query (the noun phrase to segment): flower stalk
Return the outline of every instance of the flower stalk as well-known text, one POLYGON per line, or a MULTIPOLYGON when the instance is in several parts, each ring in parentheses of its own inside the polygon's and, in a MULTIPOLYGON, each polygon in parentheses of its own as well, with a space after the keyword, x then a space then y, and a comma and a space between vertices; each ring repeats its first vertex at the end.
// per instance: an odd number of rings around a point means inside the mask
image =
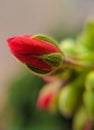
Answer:
POLYGON ((72 59, 67 58, 63 60, 65 61, 64 62, 67 66, 75 68, 80 68, 89 70, 93 70, 94 68, 94 66, 92 65, 90 65, 84 64, 76 60, 72 60, 72 59))

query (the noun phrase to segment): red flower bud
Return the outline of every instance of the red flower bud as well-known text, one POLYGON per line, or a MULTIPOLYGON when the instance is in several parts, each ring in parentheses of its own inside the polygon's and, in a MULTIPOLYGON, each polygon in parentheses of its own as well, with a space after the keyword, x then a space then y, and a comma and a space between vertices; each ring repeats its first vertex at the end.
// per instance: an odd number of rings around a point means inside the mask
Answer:
POLYGON ((37 104, 38 108, 43 109, 45 110, 46 108, 46 110, 49 109, 50 106, 53 99, 55 95, 56 94, 50 93, 46 93, 48 94, 44 94, 40 96, 39 97, 37 101, 37 104))
POLYGON ((52 58, 53 56, 54 55, 50 56, 49 54, 53 54, 55 53, 57 57, 59 57, 58 55, 59 53, 61 57, 61 55, 60 52, 58 48, 58 47, 51 43, 37 38, 35 38, 31 36, 19 36, 11 38, 10 38, 6 41, 8 41, 8 44, 12 53, 22 62, 24 63, 31 68, 32 71, 32 67, 34 70, 35 68, 38 69, 46 71, 51 71, 53 68, 54 67, 50 65, 52 64, 48 64, 45 59, 47 59, 48 60, 52 58), (47 57, 46 56, 47 54, 49 56, 47 57), (44 56, 43 58, 41 57, 44 56), (48 59, 46 58, 48 58, 50 58, 48 59))
POLYGON ((41 109, 50 111, 51 112, 55 112, 57 108, 57 101, 58 95, 61 85, 61 80, 55 80, 55 81, 50 83, 43 86, 39 93, 38 98, 36 103, 37 107, 41 109))

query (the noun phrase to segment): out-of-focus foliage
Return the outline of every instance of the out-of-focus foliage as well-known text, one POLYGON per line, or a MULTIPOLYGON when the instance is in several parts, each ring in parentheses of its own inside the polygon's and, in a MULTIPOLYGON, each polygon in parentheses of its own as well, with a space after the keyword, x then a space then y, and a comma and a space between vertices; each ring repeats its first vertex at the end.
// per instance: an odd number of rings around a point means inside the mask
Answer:
POLYGON ((68 121, 64 118, 58 113, 59 114, 54 115, 48 112, 42 111, 38 109, 37 109, 36 105, 36 101, 39 91, 44 83, 44 81, 40 78, 30 73, 26 70, 23 69, 21 73, 16 77, 14 77, 12 82, 9 86, 9 94, 7 102, 7 109, 5 109, 5 125, 7 130, 43 130, 62 130, 63 128, 67 130, 70 130, 71 125, 70 121, 68 121))

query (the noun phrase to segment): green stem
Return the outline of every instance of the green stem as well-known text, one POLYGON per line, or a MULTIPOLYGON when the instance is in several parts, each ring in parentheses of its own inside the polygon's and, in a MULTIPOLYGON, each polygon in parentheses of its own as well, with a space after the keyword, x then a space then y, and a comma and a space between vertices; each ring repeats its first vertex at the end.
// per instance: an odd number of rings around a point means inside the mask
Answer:
POLYGON ((94 69, 94 66, 87 65, 85 64, 80 63, 82 62, 75 61, 71 59, 65 58, 64 62, 65 64, 65 65, 76 68, 80 68, 90 70, 94 69))

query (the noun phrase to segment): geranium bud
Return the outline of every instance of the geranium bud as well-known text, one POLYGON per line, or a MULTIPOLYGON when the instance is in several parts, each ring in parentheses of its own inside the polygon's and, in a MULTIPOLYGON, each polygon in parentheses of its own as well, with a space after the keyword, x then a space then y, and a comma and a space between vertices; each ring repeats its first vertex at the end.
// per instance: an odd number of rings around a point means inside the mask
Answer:
POLYGON ((73 130, 91 130, 91 123, 88 116, 86 109, 84 105, 82 105, 77 111, 75 115, 74 114, 73 123, 73 130))
POLYGON ((50 42, 47 41, 49 40, 44 40, 37 37, 38 36, 33 37, 35 36, 15 36, 17 37, 10 38, 7 40, 11 51, 14 55, 17 58, 22 62, 26 64, 32 71, 37 73, 44 74, 48 73, 52 71, 57 67, 59 67, 63 62, 62 63, 63 58, 62 60, 62 55, 58 47, 54 44, 50 42))
POLYGON ((83 101, 85 105, 89 116, 92 121, 94 122, 94 92, 90 91, 85 91, 83 95, 83 101))
POLYGON ((37 105, 37 107, 43 110, 46 110, 51 112, 55 112, 57 108, 56 105, 57 107, 57 101, 58 93, 61 83, 60 81, 57 81, 47 84, 44 86, 43 87, 40 91, 39 94, 36 105, 37 105))
POLYGON ((59 100, 58 105, 59 105, 59 109, 61 113, 62 114, 66 117, 70 118, 71 117, 72 117, 75 111, 79 104, 79 100, 80 100, 82 92, 83 91, 81 87, 79 86, 77 86, 73 84, 69 84, 65 86, 61 89, 59 96, 59 100))
POLYGON ((51 102, 54 96, 53 93, 46 93, 48 94, 44 94, 39 97, 38 96, 37 104, 38 108, 46 110, 49 109, 49 108, 51 104, 51 102))
POLYGON ((86 81, 86 85, 85 85, 87 90, 89 91, 93 91, 94 93, 94 71, 90 72, 87 76, 86 81))

